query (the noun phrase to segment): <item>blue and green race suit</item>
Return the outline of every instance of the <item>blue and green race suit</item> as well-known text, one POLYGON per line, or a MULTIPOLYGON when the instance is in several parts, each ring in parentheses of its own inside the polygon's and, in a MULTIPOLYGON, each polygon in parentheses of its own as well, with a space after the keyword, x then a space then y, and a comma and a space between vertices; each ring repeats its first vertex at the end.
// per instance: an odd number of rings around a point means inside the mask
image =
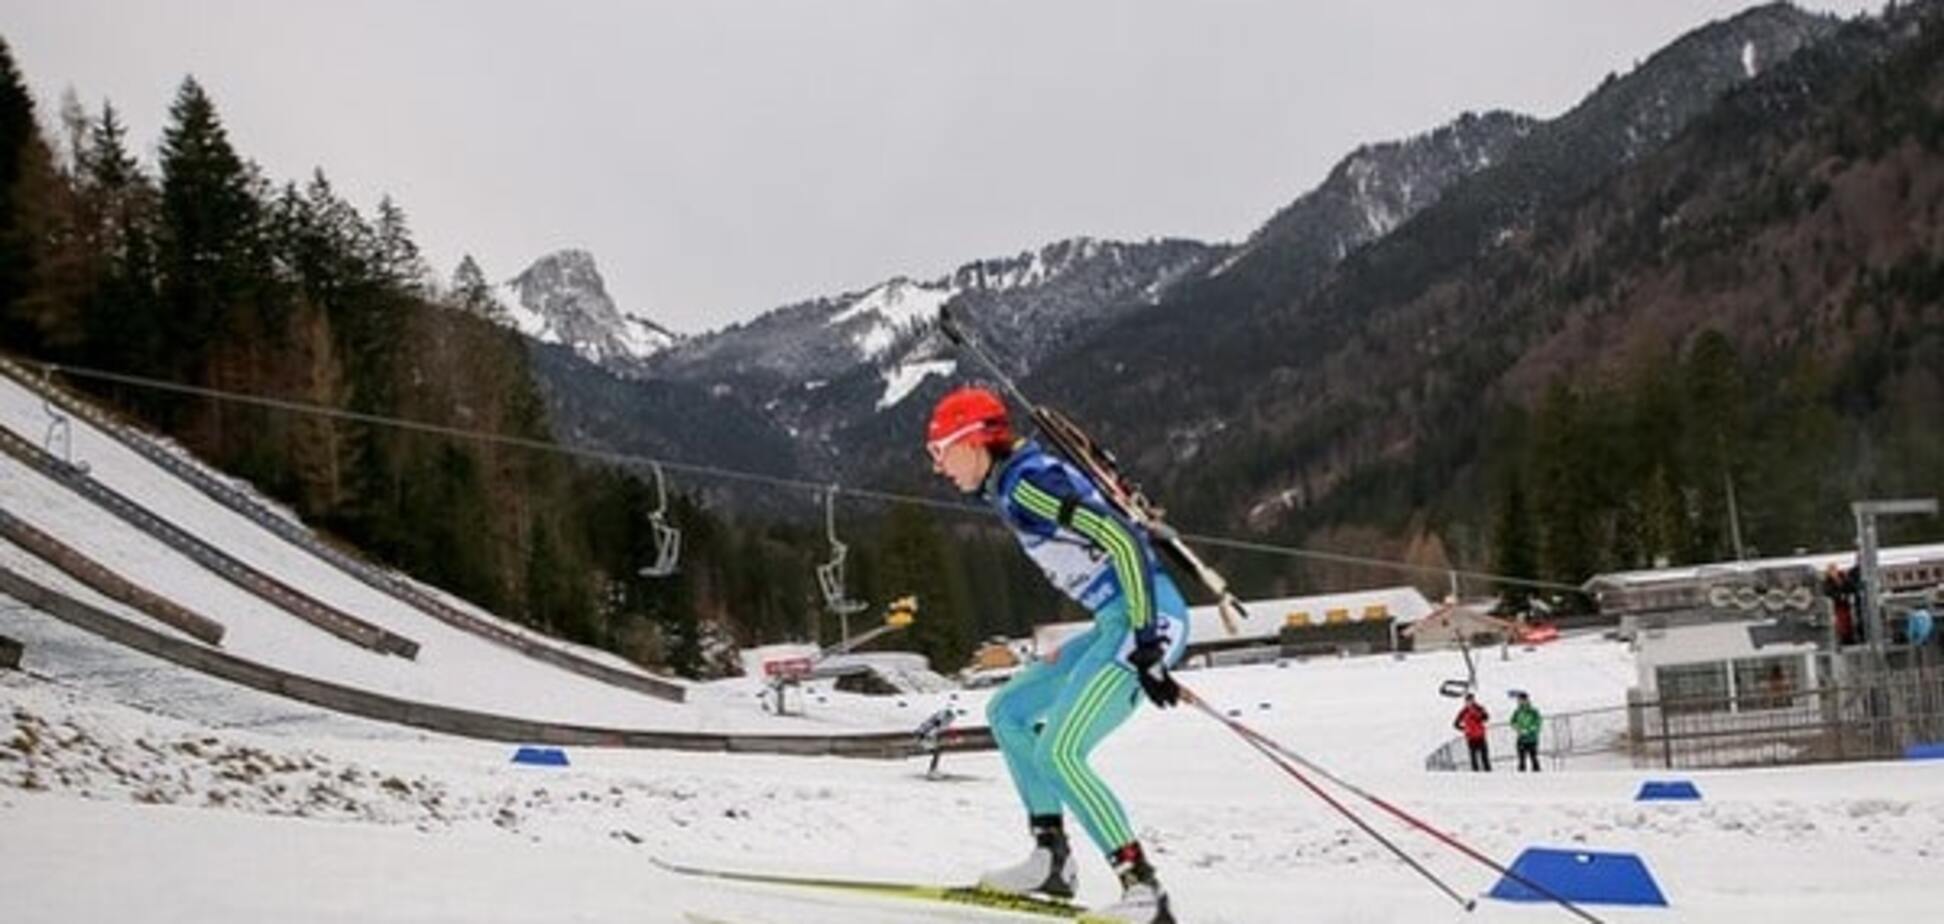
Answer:
POLYGON ((1103 853, 1110 854, 1137 839, 1120 801, 1088 764, 1088 753, 1132 714, 1144 697, 1128 655, 1141 643, 1163 645, 1165 665, 1175 665, 1188 643, 1186 605, 1176 586, 1160 567, 1146 532, 1113 509, 1095 484, 1078 469, 1032 442, 1021 442, 990 473, 983 489, 1025 551, 1053 584, 1093 614, 1093 627, 1063 644, 1054 660, 1032 663, 1007 683, 988 703, 987 718, 1029 817, 1061 814, 1063 807, 1071 810, 1103 853))

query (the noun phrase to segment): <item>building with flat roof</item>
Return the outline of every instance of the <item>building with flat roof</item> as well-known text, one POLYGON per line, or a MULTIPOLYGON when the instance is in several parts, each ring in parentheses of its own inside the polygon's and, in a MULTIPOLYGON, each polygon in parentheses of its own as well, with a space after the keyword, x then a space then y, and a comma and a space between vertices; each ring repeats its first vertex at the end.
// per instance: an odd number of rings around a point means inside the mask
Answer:
MULTIPOLYGON (((1865 648, 1853 601, 1842 597, 1855 592, 1847 573, 1856 567, 1857 553, 1842 551, 1596 575, 1584 585, 1606 613, 1619 617, 1620 631, 1634 642, 1639 679, 1629 698, 1639 704, 1660 703, 1669 711, 1751 713, 1810 708, 1806 691, 1852 683, 1845 674, 1855 660, 1844 653, 1865 648)), ((1883 600, 1934 600, 1944 593, 1944 543, 1886 547, 1878 552, 1883 600)), ((1896 663, 1914 660, 1918 652, 1904 651, 1903 613, 1916 606, 1897 608, 1885 622, 1885 640, 1896 663)))
MULTIPOLYGON (((1272 659, 1297 654, 1343 651, 1357 652, 1395 649, 1398 629, 1432 613, 1434 606, 1416 587, 1398 586, 1333 594, 1242 601, 1248 617, 1238 621, 1233 634, 1224 626, 1217 606, 1190 606, 1188 661, 1209 664, 1272 659)), ((1092 622, 1079 621, 1041 625, 1034 630, 1033 649, 1037 653, 1055 649, 1067 639, 1086 630, 1092 622)))

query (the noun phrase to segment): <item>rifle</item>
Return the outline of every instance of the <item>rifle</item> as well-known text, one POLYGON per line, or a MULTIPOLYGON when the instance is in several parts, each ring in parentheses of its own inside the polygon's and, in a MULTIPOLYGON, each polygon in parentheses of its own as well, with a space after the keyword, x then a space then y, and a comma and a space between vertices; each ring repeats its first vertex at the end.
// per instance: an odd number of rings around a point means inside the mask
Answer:
POLYGON ((954 345, 972 354, 992 375, 1011 399, 1027 410, 1035 426, 1057 452, 1088 475, 1119 514, 1143 528, 1168 560, 1194 575, 1217 599, 1218 612, 1225 628, 1230 635, 1237 633, 1236 618, 1247 618, 1247 612, 1228 587, 1227 581, 1184 542, 1178 531, 1166 522, 1164 513, 1120 468, 1112 453, 1089 436, 1078 424, 1061 412, 1030 400, 985 350, 962 330, 947 308, 940 307, 939 328, 954 345))

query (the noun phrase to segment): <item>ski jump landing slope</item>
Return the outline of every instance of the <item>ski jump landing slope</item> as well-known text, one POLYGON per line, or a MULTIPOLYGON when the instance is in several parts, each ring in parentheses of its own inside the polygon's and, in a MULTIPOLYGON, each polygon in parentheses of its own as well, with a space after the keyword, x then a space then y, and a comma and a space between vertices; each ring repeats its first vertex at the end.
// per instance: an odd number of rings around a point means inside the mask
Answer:
POLYGON ((64 415, 59 426, 67 426, 67 419, 78 418, 211 498, 353 577, 447 623, 520 650, 527 655, 615 685, 679 701, 686 689, 682 683, 646 672, 608 652, 565 643, 497 619, 457 599, 347 553, 311 532, 291 514, 263 501, 252 490, 197 462, 192 456, 104 413, 98 408, 11 361, 0 358, 0 372, 40 396, 52 428, 56 415, 64 415))
MULTIPOLYGON (((86 466, 88 477, 235 560, 326 605, 418 645, 414 661, 359 648, 297 619, 283 608, 226 580, 152 535, 144 534, 57 481, 10 456, 0 457, 0 507, 123 578, 224 625, 221 650, 251 663, 404 700, 525 720, 626 730, 751 735, 907 732, 917 718, 779 718, 762 712, 753 696, 704 695, 691 703, 670 702, 535 658, 499 640, 462 630, 298 547, 256 518, 218 502, 87 420, 69 413, 72 460, 86 466)), ((41 396, 10 376, 0 374, 0 427, 39 447, 52 419, 41 396)), ((74 595, 84 588, 11 543, 0 545, 0 565, 21 571, 60 593, 74 595)), ((438 599, 484 621, 496 618, 442 593, 438 599)), ((496 620, 500 629, 535 639, 532 633, 496 620)), ((597 656, 548 641, 582 659, 597 656)))

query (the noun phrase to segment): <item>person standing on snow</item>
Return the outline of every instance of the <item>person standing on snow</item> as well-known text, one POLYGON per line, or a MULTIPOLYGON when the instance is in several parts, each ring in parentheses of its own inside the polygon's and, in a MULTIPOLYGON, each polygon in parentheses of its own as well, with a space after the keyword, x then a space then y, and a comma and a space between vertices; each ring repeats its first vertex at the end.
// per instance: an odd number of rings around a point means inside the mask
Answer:
POLYGON ((1928 644, 1934 632, 1934 616, 1927 607, 1919 607, 1909 614, 1906 623, 1906 634, 1909 644, 1917 648, 1921 648, 1928 644))
POLYGON ((960 492, 987 500, 1049 580, 1093 614, 1094 626, 1011 678, 990 700, 986 715, 1026 812, 1035 845, 1025 861, 983 874, 978 883, 989 890, 1070 898, 1075 894, 1078 871, 1063 828, 1064 812, 1071 811, 1121 879, 1121 901, 1092 913, 1091 919, 1147 924, 1174 924, 1169 902, 1118 798, 1089 765, 1087 755, 1134 712, 1144 694, 1159 707, 1175 706, 1181 692, 1167 672, 1181 657, 1187 642, 1186 602, 1161 568, 1144 531, 1112 508, 1096 485, 1078 468, 1013 433, 1003 400, 989 390, 966 386, 945 395, 935 407, 926 435, 934 472, 950 480, 960 492))
POLYGON ((1491 772, 1491 767, 1486 732, 1489 713, 1476 702, 1473 694, 1467 693, 1464 698, 1465 704, 1454 719, 1453 727, 1462 732, 1468 747, 1471 769, 1476 772, 1491 772))
POLYGON ((1510 721, 1516 733, 1516 748, 1518 760, 1518 772, 1526 772, 1529 757, 1532 772, 1540 772, 1540 762, 1538 752, 1538 744, 1542 721, 1541 713, 1531 704, 1528 693, 1520 690, 1516 695, 1518 705, 1510 721))
POLYGON ((914 732, 918 745, 930 756, 930 761, 926 774, 926 779, 937 779, 942 754, 944 733, 957 717, 957 710, 951 706, 946 706, 928 717, 914 732))

